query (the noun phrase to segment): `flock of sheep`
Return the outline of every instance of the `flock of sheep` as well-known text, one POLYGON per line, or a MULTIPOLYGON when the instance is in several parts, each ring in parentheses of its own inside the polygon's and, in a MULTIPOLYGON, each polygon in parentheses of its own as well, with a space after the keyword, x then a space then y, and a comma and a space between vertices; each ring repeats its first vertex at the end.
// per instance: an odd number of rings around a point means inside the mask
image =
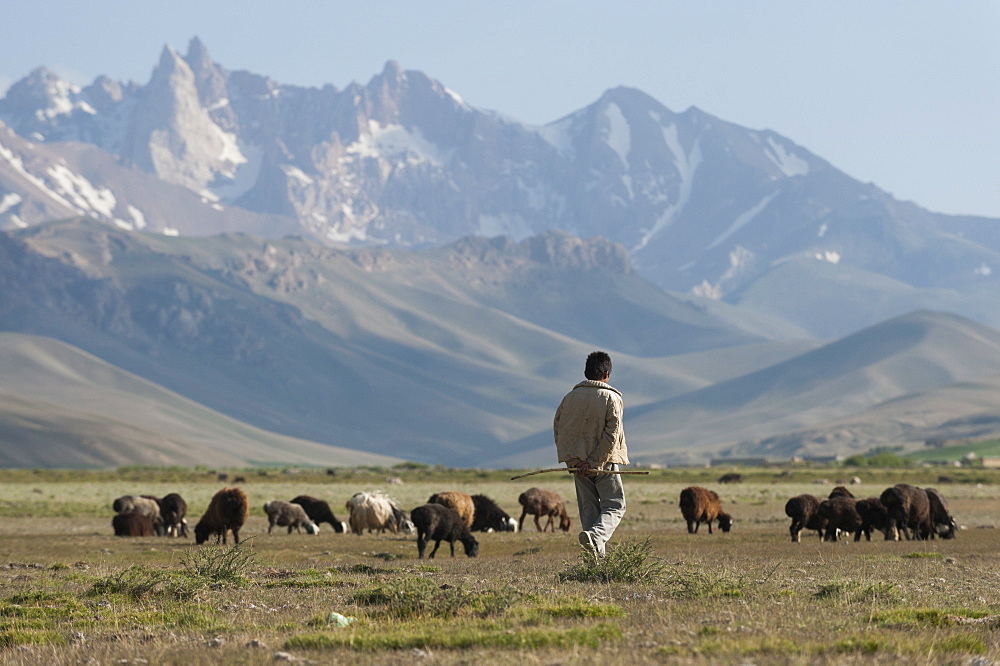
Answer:
MULTIPOLYGON (((349 513, 348 521, 339 521, 326 501, 302 494, 289 501, 273 500, 262 505, 268 520, 268 534, 276 526, 316 535, 325 522, 338 534, 349 530, 359 536, 365 532, 417 534, 418 557, 423 558, 429 541, 436 542, 428 557, 433 558, 443 540, 449 543, 453 558, 456 541, 462 544, 467 556, 476 557, 480 546, 472 533, 491 531, 519 531, 526 516, 532 515, 538 531, 570 530, 571 521, 561 497, 551 490, 530 488, 518 497, 523 514, 515 521, 489 497, 454 491, 437 492, 408 515, 393 498, 380 491, 356 493, 344 504, 349 513)), ((799 542, 802 530, 814 530, 827 542, 852 534, 857 542, 863 533, 869 541, 873 530, 883 531, 886 540, 899 540, 901 533, 906 539, 955 538, 956 526, 943 496, 933 488, 922 489, 908 484, 898 484, 883 491, 880 496, 858 499, 844 486, 837 486, 825 500, 806 493, 789 499, 784 511, 792 520, 790 531, 792 541, 799 542)), ((185 500, 175 492, 162 497, 127 495, 114 499, 112 525, 116 536, 188 535, 185 500)), ((225 545, 230 531, 235 543, 239 543, 239 533, 249 514, 249 500, 242 488, 232 487, 219 490, 194 528, 195 542, 201 545, 213 535, 225 545)), ((690 486, 680 492, 679 506, 689 533, 696 533, 701 523, 707 524, 710 535, 715 522, 723 532, 729 532, 734 521, 722 508, 717 492, 698 486, 690 486)))
MULTIPOLYGON (((522 512, 519 520, 514 520, 486 495, 471 495, 458 491, 446 491, 432 495, 426 504, 416 508, 408 516, 395 500, 381 491, 355 493, 345 504, 349 517, 347 523, 337 519, 327 501, 302 494, 289 501, 275 500, 264 503, 263 509, 268 519, 268 534, 276 526, 316 535, 322 523, 328 523, 335 532, 342 533, 349 529, 357 536, 367 532, 416 533, 419 557, 423 559, 428 541, 436 542, 428 557, 433 558, 442 540, 449 542, 453 557, 456 540, 463 544, 467 556, 474 557, 478 554, 478 543, 472 533, 478 531, 519 531, 526 516, 532 515, 539 531, 554 530, 557 519, 561 530, 569 531, 571 523, 562 498, 552 491, 532 487, 519 496, 522 512), (545 527, 540 524, 540 518, 548 518, 545 527)), ((146 495, 125 495, 114 500, 112 526, 116 536, 151 536, 156 535, 187 536, 187 504, 179 494, 172 493, 162 498, 146 495)), ((239 543, 239 533, 249 515, 249 500, 242 488, 230 487, 218 491, 194 528, 195 541, 199 546, 214 535, 218 543, 227 544, 227 535, 231 532, 235 543, 239 543)))
POLYGON ((799 543, 802 529, 815 530, 824 541, 836 541, 840 537, 854 535, 854 540, 859 541, 863 533, 868 541, 873 530, 882 531, 886 540, 900 540, 900 535, 909 540, 923 540, 939 537, 945 539, 956 537, 957 523, 949 512, 945 498, 935 488, 920 488, 904 482, 885 489, 878 497, 858 499, 844 486, 835 487, 827 499, 822 500, 809 494, 799 495, 788 500, 784 511, 792 520, 790 531, 792 541, 799 543))

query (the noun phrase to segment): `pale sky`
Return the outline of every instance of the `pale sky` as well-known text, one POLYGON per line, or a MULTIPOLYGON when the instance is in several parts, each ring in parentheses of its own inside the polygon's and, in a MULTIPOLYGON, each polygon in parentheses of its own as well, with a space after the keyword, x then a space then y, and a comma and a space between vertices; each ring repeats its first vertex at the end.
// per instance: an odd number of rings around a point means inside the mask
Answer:
POLYGON ((472 104, 532 124, 546 124, 594 102, 605 90, 622 85, 638 88, 678 113, 693 105, 714 116, 749 128, 775 130, 862 182, 871 182, 895 196, 938 212, 1000 216, 1000 0, 761 0, 632 0, 624 1, 560 0, 343 2, 339 0, 264 1, 162 0, 0 0, 0 92, 42 64, 78 85, 90 83, 97 75, 146 84, 165 44, 185 54, 191 37, 198 35, 215 61, 230 70, 247 70, 289 85, 344 87, 353 81, 366 84, 391 59, 436 79, 472 104))

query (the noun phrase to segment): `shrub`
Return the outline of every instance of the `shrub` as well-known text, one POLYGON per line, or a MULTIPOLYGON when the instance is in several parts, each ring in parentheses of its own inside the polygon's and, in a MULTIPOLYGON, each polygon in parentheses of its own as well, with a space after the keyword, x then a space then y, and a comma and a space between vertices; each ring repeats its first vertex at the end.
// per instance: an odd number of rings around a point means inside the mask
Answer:
POLYGON ((663 579, 666 566, 660 559, 651 555, 651 538, 647 537, 644 541, 636 542, 625 540, 615 548, 608 551, 605 557, 599 557, 589 550, 582 547, 579 561, 575 563, 566 563, 566 570, 558 573, 559 581, 597 582, 610 583, 656 583, 663 579))

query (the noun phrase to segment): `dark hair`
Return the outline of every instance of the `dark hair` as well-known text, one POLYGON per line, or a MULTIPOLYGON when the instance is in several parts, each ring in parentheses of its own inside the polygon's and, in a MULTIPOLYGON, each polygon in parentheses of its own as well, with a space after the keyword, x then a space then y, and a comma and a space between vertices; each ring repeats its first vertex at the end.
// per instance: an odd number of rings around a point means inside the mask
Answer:
POLYGON ((587 379, 599 381, 610 375, 612 370, 612 364, 610 356, 606 352, 600 351, 594 351, 587 356, 584 375, 587 379))

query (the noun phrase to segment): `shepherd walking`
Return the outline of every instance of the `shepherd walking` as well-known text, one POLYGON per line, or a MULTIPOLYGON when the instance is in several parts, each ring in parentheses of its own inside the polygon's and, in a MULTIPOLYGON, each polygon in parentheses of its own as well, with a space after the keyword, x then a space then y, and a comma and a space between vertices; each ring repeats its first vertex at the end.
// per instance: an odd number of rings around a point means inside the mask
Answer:
POLYGON ((597 556, 604 557, 605 547, 624 515, 626 507, 623 482, 620 474, 602 474, 600 470, 617 471, 619 465, 629 465, 624 431, 622 394, 608 383, 612 369, 611 357, 605 352, 596 350, 587 356, 584 374, 586 379, 575 386, 563 399, 554 416, 554 435, 559 461, 575 469, 575 486, 582 530, 579 535, 580 544, 597 556))

